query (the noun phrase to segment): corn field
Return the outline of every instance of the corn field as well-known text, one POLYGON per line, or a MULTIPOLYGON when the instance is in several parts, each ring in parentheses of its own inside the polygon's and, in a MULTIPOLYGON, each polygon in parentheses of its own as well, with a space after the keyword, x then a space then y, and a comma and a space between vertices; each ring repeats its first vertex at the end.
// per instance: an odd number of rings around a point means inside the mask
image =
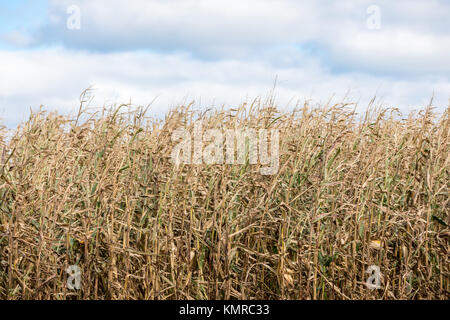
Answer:
POLYGON ((449 299, 449 243, 450 107, 438 115, 431 107, 405 116, 395 109, 370 107, 365 114, 356 114, 354 106, 343 103, 313 108, 306 103, 290 111, 280 111, 273 102, 257 100, 234 109, 197 110, 191 105, 176 107, 162 119, 147 117, 145 109, 124 105, 95 112, 82 107, 77 115, 70 116, 42 111, 34 112, 7 137, 4 129, 0 136, 0 299, 364 299, 449 299), (192 133, 194 122, 200 119, 204 128, 233 128, 277 129, 279 133, 279 169, 274 175, 260 175, 260 164, 218 164, 174 165, 170 158, 175 143, 170 136, 180 126, 192 133), (379 266, 381 287, 370 291, 366 284, 369 266, 379 266), (80 269, 81 281, 78 291, 68 288, 68 268, 74 264, 80 269))

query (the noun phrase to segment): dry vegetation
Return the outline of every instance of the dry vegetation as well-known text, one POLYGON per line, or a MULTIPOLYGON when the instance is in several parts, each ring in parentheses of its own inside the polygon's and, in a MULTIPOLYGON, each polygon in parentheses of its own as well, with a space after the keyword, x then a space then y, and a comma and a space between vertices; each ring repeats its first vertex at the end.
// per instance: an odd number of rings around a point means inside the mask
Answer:
POLYGON ((450 108, 437 117, 430 108, 403 119, 393 110, 370 110, 362 118, 352 111, 352 107, 341 104, 320 108, 301 107, 296 112, 282 113, 262 102, 256 101, 237 110, 196 112, 189 107, 181 107, 167 115, 164 122, 145 118, 143 109, 131 111, 125 106, 87 117, 86 113, 73 119, 54 114, 35 113, 18 128, 10 141, 3 140, 0 150, 4 150, 0 167, 0 299, 404 299, 449 299, 449 234, 450 108), (170 159, 172 130, 184 126, 192 128, 193 119, 203 118, 204 128, 278 128, 280 132, 280 169, 276 175, 264 176, 258 172, 259 165, 186 165, 175 169, 170 159), (81 291, 66 289, 66 268, 76 263, 82 270, 81 291), (370 291, 365 287, 369 265, 381 266, 383 289, 370 291))

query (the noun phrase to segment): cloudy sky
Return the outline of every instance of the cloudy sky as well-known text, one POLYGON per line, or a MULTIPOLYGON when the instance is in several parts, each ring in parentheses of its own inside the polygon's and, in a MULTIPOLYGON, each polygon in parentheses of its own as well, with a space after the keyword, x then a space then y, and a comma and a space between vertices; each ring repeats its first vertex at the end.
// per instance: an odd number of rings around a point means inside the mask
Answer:
POLYGON ((270 92, 277 78, 276 93, 277 101, 282 107, 304 99, 323 103, 333 96, 338 100, 344 98, 359 102, 360 111, 375 94, 384 105, 395 106, 406 112, 424 107, 434 94, 434 106, 443 111, 450 103, 450 0, 363 0, 347 1, 313 0, 121 0, 0 0, 0 116, 2 123, 11 127, 27 117, 30 108, 36 109, 42 104, 48 109, 67 113, 76 109, 80 93, 91 85, 95 90, 94 106, 126 102, 145 105, 156 99, 151 110, 155 115, 162 114, 170 107, 194 99, 200 107, 227 105, 231 106, 270 92))

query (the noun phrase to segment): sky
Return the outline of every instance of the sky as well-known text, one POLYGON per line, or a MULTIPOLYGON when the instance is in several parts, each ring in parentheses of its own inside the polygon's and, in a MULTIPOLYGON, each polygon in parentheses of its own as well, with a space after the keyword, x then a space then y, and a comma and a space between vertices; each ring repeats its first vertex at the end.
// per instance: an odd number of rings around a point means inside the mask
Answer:
POLYGON ((70 113, 78 109, 80 93, 89 86, 94 89, 92 107, 132 102, 135 106, 152 104, 150 115, 160 116, 176 105, 195 101, 198 107, 235 106, 260 96, 266 97, 275 85, 276 102, 282 108, 292 107, 299 102, 327 103, 331 98, 338 102, 344 99, 358 103, 358 110, 363 113, 373 96, 382 106, 398 108, 405 113, 425 107, 433 96, 433 106, 440 112, 450 105, 450 0, 369 0, 341 1, 319 0, 310 1, 292 0, 138 0, 129 1, 109 0, 0 0, 0 123, 12 128, 28 117, 30 109, 38 109, 42 105, 48 110, 70 113))

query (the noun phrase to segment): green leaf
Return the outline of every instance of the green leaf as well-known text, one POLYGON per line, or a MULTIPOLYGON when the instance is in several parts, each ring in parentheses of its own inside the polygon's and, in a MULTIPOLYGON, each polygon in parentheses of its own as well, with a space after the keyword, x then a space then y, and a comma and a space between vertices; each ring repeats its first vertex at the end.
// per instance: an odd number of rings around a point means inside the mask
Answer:
POLYGON ((432 220, 433 220, 437 222, 442 225, 447 227, 448 225, 440 218, 435 215, 431 215, 432 220))

